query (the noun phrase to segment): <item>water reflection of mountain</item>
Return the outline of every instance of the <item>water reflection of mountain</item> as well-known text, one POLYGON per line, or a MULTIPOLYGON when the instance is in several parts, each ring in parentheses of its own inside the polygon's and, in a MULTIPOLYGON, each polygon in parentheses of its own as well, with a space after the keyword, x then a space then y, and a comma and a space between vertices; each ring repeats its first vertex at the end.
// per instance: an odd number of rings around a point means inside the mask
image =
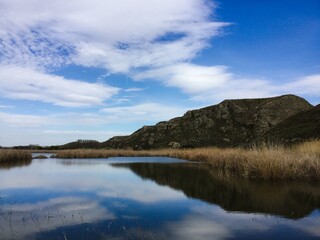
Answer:
POLYGON ((183 191, 186 196, 199 199, 211 203, 216 204, 228 211, 238 211, 250 213, 262 213, 280 216, 293 219, 297 219, 302 218, 308 215, 313 211, 320 208, 320 185, 315 183, 291 182, 275 182, 253 181, 218 176, 220 175, 215 172, 203 166, 192 164, 172 164, 142 163, 133 163, 131 164, 114 164, 114 166, 128 168, 144 179, 149 179, 153 180, 160 185, 165 185, 175 189, 183 191))

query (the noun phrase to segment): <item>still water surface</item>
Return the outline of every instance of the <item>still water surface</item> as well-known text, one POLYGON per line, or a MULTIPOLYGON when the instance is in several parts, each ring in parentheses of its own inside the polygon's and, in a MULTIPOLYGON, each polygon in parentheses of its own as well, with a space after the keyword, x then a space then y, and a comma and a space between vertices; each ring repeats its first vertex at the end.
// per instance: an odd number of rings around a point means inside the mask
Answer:
POLYGON ((71 160, 53 159, 37 160, 17 166, 0 166, 0 239, 50 239, 73 240, 120 239, 262 239, 320 239, 320 185, 312 183, 288 182, 277 183, 250 181, 239 179, 225 178, 202 165, 169 158, 111 158, 107 159, 86 159, 71 160))

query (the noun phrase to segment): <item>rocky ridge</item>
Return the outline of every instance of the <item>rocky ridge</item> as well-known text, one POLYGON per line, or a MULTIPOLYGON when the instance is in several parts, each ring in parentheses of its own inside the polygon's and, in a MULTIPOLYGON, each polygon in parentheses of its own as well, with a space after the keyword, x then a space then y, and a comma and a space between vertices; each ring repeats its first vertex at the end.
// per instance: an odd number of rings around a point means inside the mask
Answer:
POLYGON ((294 95, 285 95, 277 97, 254 99, 226 100, 216 105, 186 112, 183 116, 160 122, 153 126, 145 126, 128 136, 116 136, 101 144, 105 147, 112 148, 122 148, 145 149, 174 147, 172 148, 213 146, 222 147, 249 146, 252 144, 265 139, 265 134, 281 122, 294 115, 301 112, 310 110, 314 107, 304 99, 294 95))

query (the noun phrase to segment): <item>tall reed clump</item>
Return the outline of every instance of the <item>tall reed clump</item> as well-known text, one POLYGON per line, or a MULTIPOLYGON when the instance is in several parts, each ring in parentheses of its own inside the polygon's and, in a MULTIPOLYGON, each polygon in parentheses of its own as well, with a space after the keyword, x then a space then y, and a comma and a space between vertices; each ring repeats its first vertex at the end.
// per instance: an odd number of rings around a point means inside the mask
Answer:
POLYGON ((64 150, 57 153, 57 158, 103 158, 121 156, 127 156, 131 157, 140 156, 165 156, 188 160, 208 163, 209 166, 222 172, 226 175, 233 175, 247 178, 268 179, 305 179, 320 180, 320 141, 311 141, 290 148, 278 147, 258 147, 249 149, 235 148, 227 148, 223 149, 212 147, 207 148, 185 149, 167 149, 143 151, 125 150, 92 150, 88 149, 74 150, 64 150))
POLYGON ((271 179, 305 179, 320 180, 320 141, 311 141, 290 148, 278 147, 265 147, 248 149, 234 148, 223 149, 215 148, 193 149, 182 150, 176 153, 175 157, 189 160, 207 162, 211 167, 219 170, 228 175, 234 175, 248 178, 271 179))
POLYGON ((32 153, 26 150, 7 149, 0 149, 0 164, 3 163, 9 163, 7 162, 14 163, 25 162, 30 160, 31 162, 32 158, 32 153))

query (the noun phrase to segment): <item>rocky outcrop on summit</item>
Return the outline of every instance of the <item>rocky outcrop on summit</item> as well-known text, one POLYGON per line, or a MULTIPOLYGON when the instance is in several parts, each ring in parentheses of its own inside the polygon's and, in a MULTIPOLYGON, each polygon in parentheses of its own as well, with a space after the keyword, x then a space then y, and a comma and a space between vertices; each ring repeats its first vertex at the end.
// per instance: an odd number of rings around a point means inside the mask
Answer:
POLYGON ((185 147, 193 147, 216 146, 220 147, 245 146, 260 138, 270 129, 285 119, 299 112, 311 109, 312 105, 302 98, 292 95, 285 95, 277 97, 256 99, 227 100, 215 105, 196 110, 189 111, 182 116, 166 121, 160 122, 153 126, 145 126, 128 136, 114 137, 103 143, 104 147, 117 148, 149 149, 152 148, 185 147))

